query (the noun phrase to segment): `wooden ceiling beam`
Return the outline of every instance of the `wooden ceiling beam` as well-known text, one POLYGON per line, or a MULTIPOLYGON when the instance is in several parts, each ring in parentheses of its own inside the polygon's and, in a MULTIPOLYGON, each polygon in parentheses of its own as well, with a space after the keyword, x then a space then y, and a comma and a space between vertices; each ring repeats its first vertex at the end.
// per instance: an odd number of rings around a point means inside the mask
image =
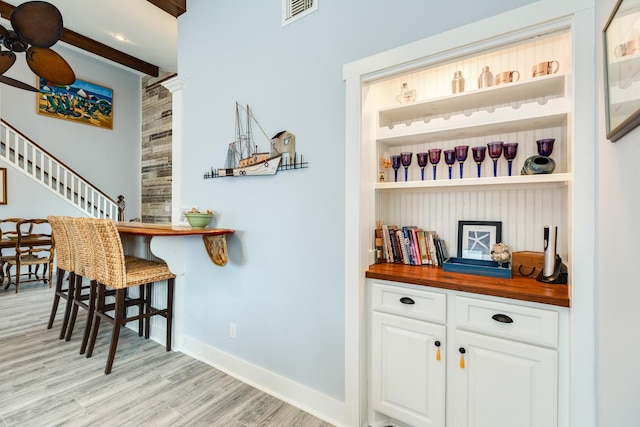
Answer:
MULTIPOLYGON (((71 45, 101 57, 154 77, 159 77, 159 67, 117 50, 106 45, 75 32, 64 28, 62 35, 60 40, 71 45)), ((5 2, 0 0, 0 15, 5 19, 9 20, 11 13, 15 7, 5 2)))
POLYGON ((159 67, 115 49, 111 47, 65 28, 63 32, 60 40, 71 45, 104 58, 141 72, 153 77, 159 77, 159 67))
POLYGON ((177 18, 177 17, 186 12, 186 0, 147 0, 151 3, 160 8, 166 12, 177 18))

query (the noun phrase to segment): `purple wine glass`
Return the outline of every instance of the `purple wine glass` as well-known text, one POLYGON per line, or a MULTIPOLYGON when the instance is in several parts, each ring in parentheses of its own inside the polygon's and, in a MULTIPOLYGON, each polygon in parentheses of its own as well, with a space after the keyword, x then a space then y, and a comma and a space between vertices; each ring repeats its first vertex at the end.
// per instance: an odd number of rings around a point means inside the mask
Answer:
POLYGON ((391 156, 392 166, 394 170, 394 181, 397 182, 398 180, 398 169, 400 168, 401 162, 401 156, 399 155, 393 155, 391 156))
POLYGON ((436 176, 437 166, 441 159, 441 154, 442 150, 439 148, 436 148, 428 150, 429 160, 430 162, 433 166, 433 179, 436 180, 436 176))
POLYGON ((472 152, 474 160, 477 164, 477 177, 479 178, 481 175, 481 165, 485 158, 486 150, 487 147, 483 146, 475 146, 477 147, 472 147, 472 152))
POLYGON ((517 154, 518 143, 505 143, 507 144, 503 144, 503 152, 504 156, 508 161, 508 176, 512 176, 512 162, 515 158, 517 154))
POLYGON ((454 149, 450 149, 448 150, 444 150, 444 155, 445 163, 448 165, 449 179, 452 179, 452 167, 455 162, 455 151, 454 149))
POLYGON ((405 175, 405 182, 408 181, 408 168, 410 165, 412 161, 412 157, 413 153, 411 152, 402 152, 401 155, 401 162, 404 167, 405 175))
POLYGON ((426 166, 428 162, 429 157, 429 153, 427 152, 416 153, 417 160, 419 165, 421 169, 421 180, 425 181, 424 180, 424 169, 426 166))
POLYGON ((503 146, 503 141, 495 141, 487 144, 489 156, 493 159, 493 176, 496 177, 497 175, 497 160, 502 156, 503 146))
POLYGON ((555 139, 553 138, 549 138, 545 139, 536 140, 538 153, 541 156, 548 157, 550 156, 553 150, 553 146, 555 139))
POLYGON ((469 146, 465 145, 466 146, 455 146, 455 154, 456 158, 459 163, 460 174, 460 178, 463 178, 463 165, 465 160, 467 159, 469 146))

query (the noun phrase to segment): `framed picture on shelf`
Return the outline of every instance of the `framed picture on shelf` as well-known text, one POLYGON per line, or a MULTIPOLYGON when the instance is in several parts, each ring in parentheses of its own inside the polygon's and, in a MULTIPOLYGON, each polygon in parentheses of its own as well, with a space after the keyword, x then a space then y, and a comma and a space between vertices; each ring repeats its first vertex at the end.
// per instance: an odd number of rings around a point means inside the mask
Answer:
POLYGON ((491 260, 491 247, 496 243, 501 242, 502 222, 498 221, 458 221, 458 234, 457 257, 484 260, 491 260))
POLYGON ((640 124, 640 0, 619 0, 616 5, 603 30, 604 75, 605 79, 605 107, 607 139, 614 142, 632 130, 640 124))
POLYGON ((0 205, 6 205, 7 203, 7 169, 5 168, 0 168, 0 205))

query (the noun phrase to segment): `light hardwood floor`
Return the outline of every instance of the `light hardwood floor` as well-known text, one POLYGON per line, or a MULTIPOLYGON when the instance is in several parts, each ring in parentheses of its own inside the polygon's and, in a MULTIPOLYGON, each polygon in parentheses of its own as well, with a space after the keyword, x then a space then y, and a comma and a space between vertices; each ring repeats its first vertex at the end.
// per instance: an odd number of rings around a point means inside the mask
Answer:
POLYGON ((104 374, 111 325, 104 323, 92 358, 88 359, 78 353, 85 319, 82 309, 71 341, 58 340, 65 301, 61 301, 53 328, 48 331, 46 327, 53 299, 53 290, 40 283, 24 283, 16 295, 13 288, 0 291, 0 426, 223 426, 227 427, 274 426, 328 427, 327 423, 229 376, 210 366, 177 352, 168 352, 156 342, 139 337, 127 328, 121 333, 113 371, 109 376, 104 374))

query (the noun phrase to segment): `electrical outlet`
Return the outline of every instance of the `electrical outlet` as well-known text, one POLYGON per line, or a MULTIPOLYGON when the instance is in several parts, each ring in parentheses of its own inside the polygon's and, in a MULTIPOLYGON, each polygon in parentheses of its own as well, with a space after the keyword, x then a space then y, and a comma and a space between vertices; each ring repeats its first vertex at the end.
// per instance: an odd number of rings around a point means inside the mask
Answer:
POLYGON ((236 324, 234 323, 230 323, 229 326, 229 337, 233 339, 236 339, 236 324))

